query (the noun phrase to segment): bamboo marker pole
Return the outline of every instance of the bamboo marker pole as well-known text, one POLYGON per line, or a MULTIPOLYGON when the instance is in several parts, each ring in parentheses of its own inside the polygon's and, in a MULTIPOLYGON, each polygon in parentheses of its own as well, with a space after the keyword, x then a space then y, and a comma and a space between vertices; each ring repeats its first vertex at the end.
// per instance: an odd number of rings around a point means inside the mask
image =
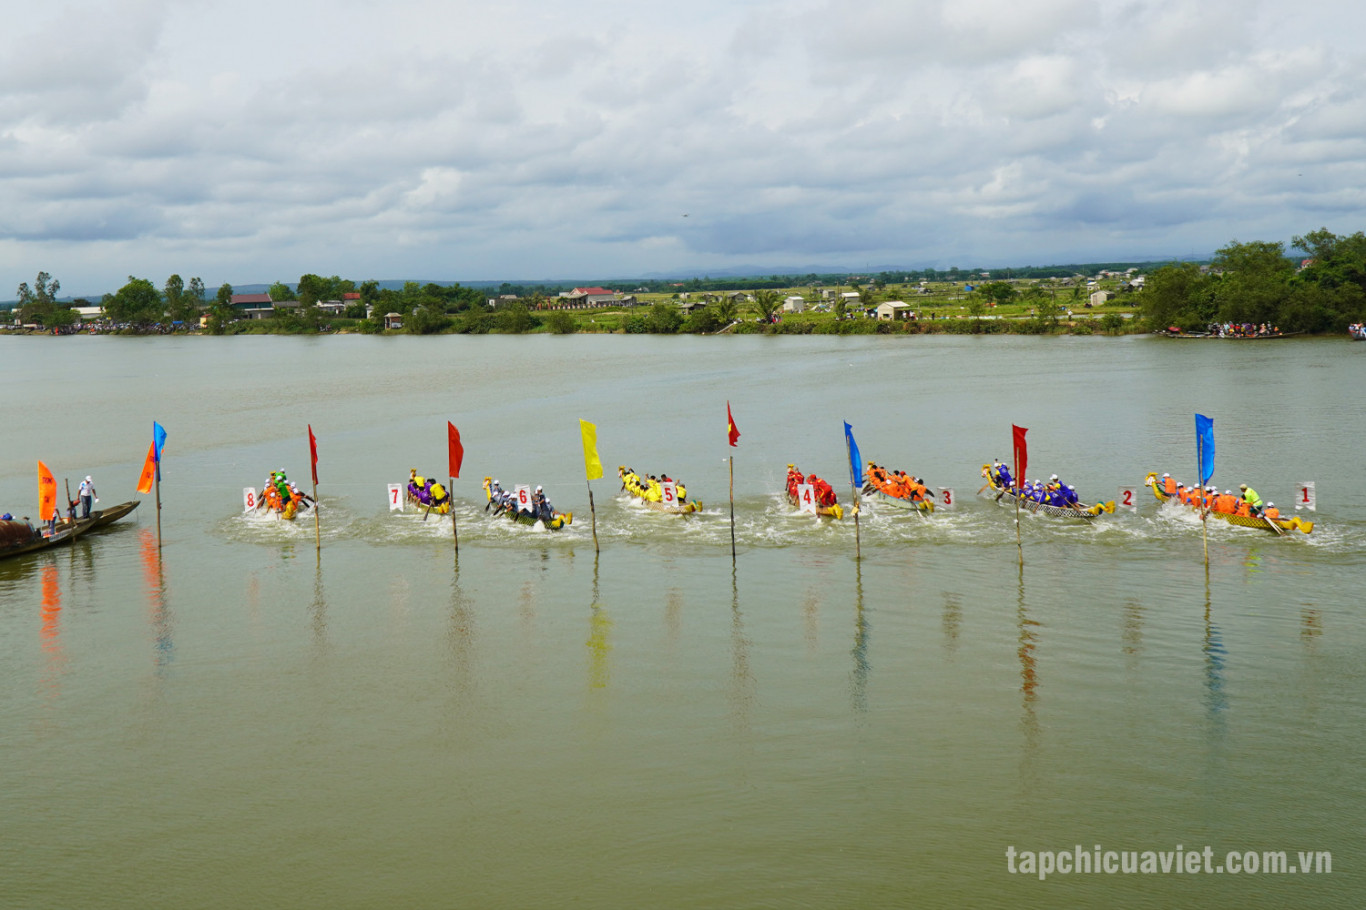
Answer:
POLYGON ((448 477, 447 496, 452 517, 453 538, 455 555, 458 559, 458 529, 456 517, 456 510, 453 495, 453 487, 454 477, 448 477))
POLYGON ((1022 542, 1020 520, 1020 490, 1018 489, 1014 492, 1015 504, 1015 523, 1017 534, 1017 546, 1019 562, 1021 569, 1024 564, 1022 546, 1022 542))
POLYGON ((735 524, 734 509, 734 482, 733 455, 729 457, 729 485, 731 538, 733 567, 736 560, 735 524))
POLYGON ((74 545, 77 536, 78 528, 70 494, 69 485, 69 478, 64 478, 65 489, 68 502, 68 517, 71 521, 72 527, 71 542, 74 545))
POLYGON ((316 493, 316 481, 312 484, 313 508, 315 519, 315 539, 318 558, 320 563, 321 547, 320 538, 319 509, 319 505, 316 493))
POLYGON ((159 459, 154 467, 154 489, 156 512, 157 544, 159 552, 162 546, 161 515, 161 504, 159 492, 160 475, 159 464, 159 459))
POLYGON ((595 548, 595 573, 596 571, 596 558, 600 551, 599 546, 598 537, 596 533, 596 517, 594 500, 590 481, 586 480, 586 484, 588 491, 590 506, 590 512, 592 532, 595 548))

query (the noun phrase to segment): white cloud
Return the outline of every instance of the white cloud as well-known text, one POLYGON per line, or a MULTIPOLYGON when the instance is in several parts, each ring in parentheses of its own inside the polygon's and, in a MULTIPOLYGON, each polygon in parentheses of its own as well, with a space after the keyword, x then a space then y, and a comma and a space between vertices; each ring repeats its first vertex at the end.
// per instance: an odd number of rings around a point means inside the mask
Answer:
MULTIPOLYGON (((1334 230, 1359 230, 1366 173, 1366 82, 1351 28, 1309 28, 1304 11, 1279 0, 957 0, 876 0, 864 4, 743 2, 656 6, 614 0, 475 2, 248 0, 234 5, 126 0, 34 8, 3 0, 11 27, 0 43, 0 293, 44 268, 76 294, 114 289, 132 272, 161 281, 170 272, 241 283, 319 272, 359 278, 600 277, 655 270, 701 273, 728 265, 987 264, 1208 251, 1235 236, 1278 239, 1331 222, 1334 230)), ((1366 15, 1345 3, 1321 3, 1314 20, 1366 24, 1366 15)))

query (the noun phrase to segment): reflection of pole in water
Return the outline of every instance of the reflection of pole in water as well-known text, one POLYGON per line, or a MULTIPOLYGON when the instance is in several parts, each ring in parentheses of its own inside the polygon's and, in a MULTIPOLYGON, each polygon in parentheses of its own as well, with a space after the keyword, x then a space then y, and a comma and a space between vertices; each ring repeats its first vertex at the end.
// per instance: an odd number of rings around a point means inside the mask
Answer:
POLYGON ((450 625, 448 635, 448 645, 451 651, 456 691, 462 696, 462 701, 468 696, 473 687, 472 663, 475 619, 466 597, 460 587, 457 572, 451 584, 451 602, 450 625))
POLYGON ((1131 599, 1124 602, 1121 609, 1122 637, 1122 652, 1129 657, 1137 657, 1142 653, 1143 643, 1144 607, 1137 601, 1131 599))
POLYGON ((320 559, 316 566, 314 588, 314 595, 310 609, 310 617, 316 655, 321 656, 328 650, 326 620, 326 605, 321 565, 320 559))
POLYGON ((743 730, 748 731, 750 726, 750 712, 754 698, 755 682, 750 664, 749 653, 750 642, 745 635, 744 624, 739 602, 737 573, 733 562, 732 581, 732 621, 731 638, 732 664, 730 697, 733 721, 743 730))
POLYGON ((955 652, 958 646, 962 620, 961 596, 955 592, 946 592, 944 596, 944 608, 942 617, 943 645, 946 651, 951 654, 955 652))
POLYGON ((1222 716, 1227 707, 1227 696, 1225 690, 1224 672, 1226 661, 1226 652, 1217 626, 1212 621, 1212 611, 1208 567, 1206 573, 1206 593, 1204 615, 1204 637, 1202 645, 1206 691, 1206 704, 1210 717, 1219 727, 1223 722, 1222 716))
POLYGON ((1017 653, 1020 665, 1022 703, 1022 727, 1025 734, 1026 744, 1031 750, 1036 746, 1039 729, 1036 707, 1040 682, 1036 653, 1038 636, 1035 630, 1041 628, 1041 624, 1030 618, 1025 601, 1024 568, 1021 563, 1019 570, 1019 579, 1017 609, 1018 645, 1017 653))
POLYGON ((819 594, 813 589, 806 594, 803 610, 805 637, 808 655, 815 656, 819 651, 819 594))
POLYGON ((1305 605, 1301 611, 1301 622, 1300 635, 1301 641, 1307 648, 1311 654, 1316 653, 1318 641, 1323 633, 1322 615, 1320 610, 1305 605))
POLYGON ((871 669, 868 659, 868 651, 870 627, 864 607, 864 593, 861 574, 861 560, 856 560, 856 590, 854 639, 851 651, 853 659, 853 668, 851 674, 851 699, 853 708, 859 715, 867 712, 867 688, 871 669))
POLYGON ((148 593, 149 619, 153 631, 155 646, 155 669, 158 675, 164 674, 174 658, 173 624, 171 613, 167 605, 166 587, 159 540, 151 530, 144 528, 140 533, 140 551, 148 593))
POLYGON ((598 558, 595 552, 592 600, 590 611, 590 634, 586 643, 589 650, 589 689, 606 689, 610 678, 610 665, 608 657, 611 649, 610 634, 612 623, 600 601, 598 566, 598 558))
POLYGON ((667 643, 671 651, 675 649, 681 636, 681 624, 683 601, 682 592, 676 588, 671 588, 666 595, 664 619, 667 643))

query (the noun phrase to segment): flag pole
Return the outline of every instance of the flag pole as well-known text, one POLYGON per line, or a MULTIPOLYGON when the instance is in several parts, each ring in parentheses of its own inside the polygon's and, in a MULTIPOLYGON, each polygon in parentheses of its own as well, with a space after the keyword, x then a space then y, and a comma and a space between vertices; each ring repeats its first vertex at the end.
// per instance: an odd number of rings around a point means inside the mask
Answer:
POLYGON ((733 567, 736 560, 735 523, 734 510, 734 483, 733 454, 728 458, 729 464, 729 486, 730 508, 730 524, 733 567))
POLYGON ((456 510, 453 495, 453 487, 454 477, 448 477, 448 483, 447 494, 452 517, 453 538, 454 544, 454 551, 457 558, 458 556, 458 529, 456 517, 456 510))
POLYGON ((312 485, 313 508, 315 519, 315 539, 317 552, 319 559, 321 551, 319 514, 318 516, 319 506, 316 490, 316 480, 312 485))
POLYGON ((596 556, 600 553, 599 546, 598 537, 596 533, 596 517, 594 500, 590 482, 586 477, 586 485, 588 489, 592 533, 595 547, 595 568, 596 566, 596 556))
POLYGON ((161 513, 161 504, 159 492, 159 460, 156 465, 154 484, 156 512, 157 545, 159 552, 162 546, 161 513))
POLYGON ((1207 571, 1209 566, 1208 543, 1208 511, 1209 495, 1205 488, 1208 478, 1203 478, 1203 440, 1197 432, 1197 476, 1200 480, 1199 487, 1199 493, 1201 505, 1202 533, 1204 557, 1204 563, 1207 571))

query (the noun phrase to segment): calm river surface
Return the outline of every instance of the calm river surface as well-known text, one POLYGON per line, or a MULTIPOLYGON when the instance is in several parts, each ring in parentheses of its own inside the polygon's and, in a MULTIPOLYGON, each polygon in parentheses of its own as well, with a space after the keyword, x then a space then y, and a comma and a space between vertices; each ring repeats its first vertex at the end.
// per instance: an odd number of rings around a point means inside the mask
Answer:
POLYGON ((69 547, 0 564, 0 907, 187 907, 736 908, 765 907, 1358 907, 1366 887, 1366 658, 1365 346, 1334 340, 1229 343, 1130 338, 572 337, 0 338, 5 374, 0 510, 36 514, 36 459, 73 484, 92 473, 104 506, 131 499, 155 419, 167 428, 160 559, 150 496, 131 519, 69 547), (1026 515, 1020 570, 1012 512, 976 494, 982 462, 1009 456, 1011 422, 1029 427, 1031 475, 1061 474, 1088 499, 1110 499, 1150 471, 1193 474, 1195 411, 1215 417, 1219 486, 1248 482, 1287 511, 1299 483, 1316 482, 1316 531, 1280 538, 1211 521, 1206 573, 1199 522, 1152 500, 1085 526, 1026 515), (864 456, 958 491, 958 509, 931 516, 867 514, 856 527, 792 514, 779 495, 788 461, 828 477, 848 500, 842 420, 851 422, 864 456), (1006 851, 1076 851, 1251 852, 1332 851, 1332 874, 1010 874, 1006 851), (316 558, 313 525, 244 519, 241 493, 278 467, 308 481, 307 423, 319 439, 322 557, 316 558), (449 521, 387 511, 385 484, 405 482, 410 467, 445 478, 445 421, 464 436, 457 565, 449 521), (488 520, 479 483, 485 475, 544 487, 575 522, 557 535, 488 520), (616 465, 682 477, 707 511, 686 519, 646 512, 617 499, 616 465), (593 483, 601 555, 594 557, 578 419, 594 421, 607 477, 593 483), (734 453, 737 562, 731 565, 727 458, 734 453), (737 450, 725 445, 727 400, 743 435, 737 450))

